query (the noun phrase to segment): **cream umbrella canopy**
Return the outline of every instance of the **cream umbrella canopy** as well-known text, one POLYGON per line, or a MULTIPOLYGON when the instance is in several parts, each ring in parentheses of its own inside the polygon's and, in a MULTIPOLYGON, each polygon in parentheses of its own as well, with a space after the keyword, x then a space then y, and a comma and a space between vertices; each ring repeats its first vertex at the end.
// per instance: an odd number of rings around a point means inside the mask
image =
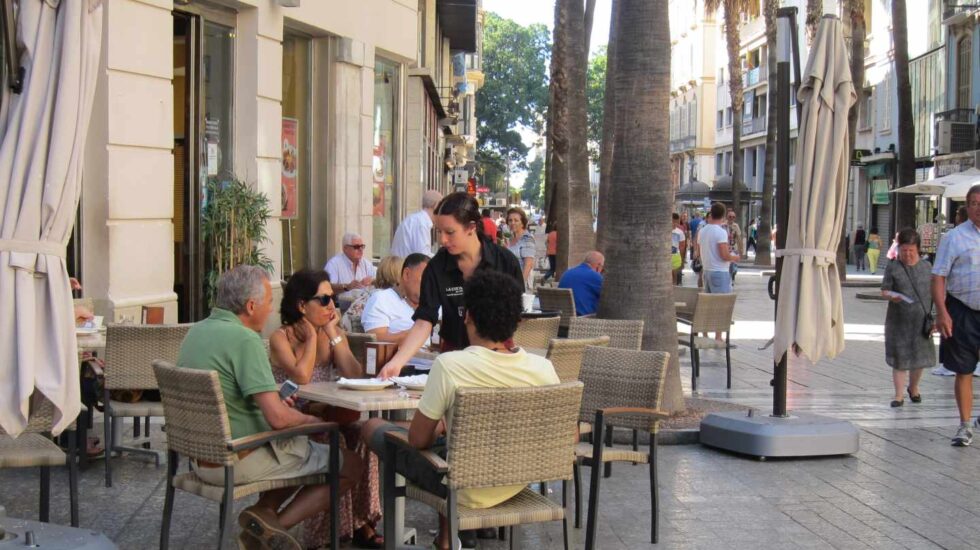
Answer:
POLYGON ((21 94, 11 94, 4 85, 3 107, 0 117, 0 321, 0 427, 15 436, 26 427, 29 397, 36 388, 56 406, 54 433, 59 433, 73 422, 81 407, 72 303, 65 258, 81 190, 82 164, 99 63, 102 38, 102 0, 20 0, 17 4, 16 30, 20 64, 26 71, 21 94))
POLYGON ((834 358, 844 347, 844 325, 841 289, 836 268, 836 251, 844 221, 849 164, 848 113, 856 99, 840 20, 824 17, 814 41, 797 99, 803 105, 796 162, 796 175, 790 206, 785 249, 776 252, 784 257, 777 308, 774 353, 777 362, 788 351, 805 356, 815 363, 824 357, 834 358))

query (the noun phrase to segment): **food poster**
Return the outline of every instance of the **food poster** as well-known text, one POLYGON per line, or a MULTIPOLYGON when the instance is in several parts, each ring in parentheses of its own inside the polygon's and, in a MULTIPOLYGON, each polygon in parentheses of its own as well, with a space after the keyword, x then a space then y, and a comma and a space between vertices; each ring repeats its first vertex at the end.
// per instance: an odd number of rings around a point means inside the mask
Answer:
POLYGON ((373 156, 372 165, 373 183, 372 187, 373 191, 373 216, 382 217, 385 215, 385 195, 386 173, 385 144, 384 136, 381 136, 378 144, 373 147, 373 156))
POLYGON ((281 219, 296 219, 298 212, 298 202, 297 182, 299 161, 298 138, 298 119, 283 117, 282 122, 282 155, 281 186, 281 219))

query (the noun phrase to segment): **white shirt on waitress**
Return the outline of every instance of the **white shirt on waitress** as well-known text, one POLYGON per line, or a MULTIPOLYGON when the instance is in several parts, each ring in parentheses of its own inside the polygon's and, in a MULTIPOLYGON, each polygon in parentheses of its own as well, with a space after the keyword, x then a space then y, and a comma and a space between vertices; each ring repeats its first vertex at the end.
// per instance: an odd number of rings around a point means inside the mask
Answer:
POLYGON ((704 271, 710 271, 729 272, 730 262, 722 258, 718 249, 719 244, 728 244, 728 234, 726 230, 723 226, 716 224, 705 223, 698 229, 698 242, 704 271))

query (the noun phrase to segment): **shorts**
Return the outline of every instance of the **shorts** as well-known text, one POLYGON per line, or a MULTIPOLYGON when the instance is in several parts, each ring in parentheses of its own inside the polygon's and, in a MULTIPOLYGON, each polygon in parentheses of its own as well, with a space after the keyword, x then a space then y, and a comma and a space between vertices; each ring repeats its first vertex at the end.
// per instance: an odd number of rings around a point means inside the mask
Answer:
MULTIPOLYGON (((274 441, 260 447, 241 459, 236 458, 233 464, 234 468, 235 486, 253 482, 280 479, 289 479, 328 472, 330 446, 311 441, 305 436, 298 436, 287 439, 274 441)), ((220 486, 224 484, 224 467, 201 467, 194 464, 194 471, 202 481, 208 484, 220 486)), ((342 465, 343 454, 339 457, 342 465)))
POLYGON ((943 364, 948 370, 961 374, 969 374, 973 373, 980 358, 980 311, 973 310, 959 300, 947 294, 946 306, 953 325, 953 334, 951 338, 942 340, 943 354, 943 364))
POLYGON ((732 293, 732 283, 729 271, 704 271, 704 286, 707 293, 732 293))
MULTIPOLYGON (((447 498, 448 492, 443 481, 443 474, 434 472, 429 462, 418 454, 399 450, 395 457, 395 471, 423 490, 433 494, 440 498, 447 498)), ((394 424, 387 424, 378 428, 373 434, 371 439, 368 443, 371 450, 383 459, 385 447, 385 434, 389 432, 399 432, 407 435, 408 431, 401 426, 394 424)), ((439 437, 429 450, 446 459, 447 449, 444 437, 439 437)))

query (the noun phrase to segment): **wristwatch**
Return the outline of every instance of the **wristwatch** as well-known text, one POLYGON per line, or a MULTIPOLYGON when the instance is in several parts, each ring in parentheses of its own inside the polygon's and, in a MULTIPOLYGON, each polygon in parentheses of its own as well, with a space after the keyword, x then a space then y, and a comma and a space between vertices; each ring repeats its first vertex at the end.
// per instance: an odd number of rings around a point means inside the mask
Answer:
POLYGON ((329 340, 329 344, 331 348, 335 347, 343 341, 343 339, 341 335, 337 335, 337 336, 329 340))

